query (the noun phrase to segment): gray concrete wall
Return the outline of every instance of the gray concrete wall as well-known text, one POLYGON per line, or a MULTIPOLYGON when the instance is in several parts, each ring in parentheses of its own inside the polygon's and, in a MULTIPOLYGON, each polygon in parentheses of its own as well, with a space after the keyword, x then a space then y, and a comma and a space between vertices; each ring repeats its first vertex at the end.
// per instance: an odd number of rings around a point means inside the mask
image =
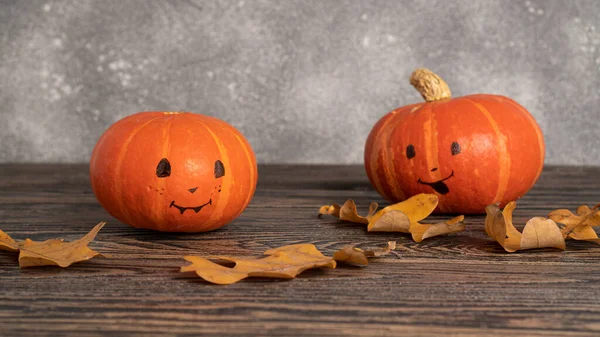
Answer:
POLYGON ((217 116, 239 128, 251 142, 260 162, 360 163, 366 136, 374 123, 390 109, 422 100, 407 80, 415 67, 429 67, 446 79, 455 96, 479 92, 504 94, 520 102, 536 117, 546 136, 548 164, 600 164, 600 1, 490 1, 478 0, 344 1, 238 0, 234 1, 66 0, 62 1, 0 0, 0 162, 86 162, 99 135, 112 123, 129 114, 144 110, 185 110, 217 116))

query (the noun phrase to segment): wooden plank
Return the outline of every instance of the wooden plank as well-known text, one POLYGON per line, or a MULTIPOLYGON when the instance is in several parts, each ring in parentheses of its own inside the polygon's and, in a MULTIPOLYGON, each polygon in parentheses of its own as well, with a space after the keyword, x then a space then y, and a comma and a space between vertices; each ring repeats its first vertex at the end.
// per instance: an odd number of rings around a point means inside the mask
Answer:
MULTIPOLYGON (((240 218, 220 230, 197 234, 170 234, 133 229, 113 219, 97 203, 90 188, 86 165, 32 165, 2 164, 0 168, 0 228, 18 239, 28 237, 38 240, 59 237, 71 240, 81 236, 99 221, 109 221, 92 246, 111 258, 99 258, 64 269, 48 267, 19 270, 14 253, 0 251, 0 336, 29 335, 44 336, 163 335, 278 336, 301 335, 334 336, 465 335, 587 336, 600 334, 600 245, 570 241, 566 252, 548 250, 508 254, 484 235, 482 216, 467 216, 465 232, 415 243, 405 234, 368 233, 359 225, 338 222, 331 218, 316 219, 319 205, 354 198, 363 212, 371 200, 386 204, 370 186, 361 166, 307 166, 277 165, 261 166, 259 184, 255 198, 240 218), (375 261, 366 268, 340 267, 334 270, 310 270, 293 281, 254 279, 228 286, 214 286, 193 276, 179 273, 183 255, 198 254, 260 255, 266 249, 292 243, 311 242, 327 254, 349 243, 381 244, 389 240, 399 241, 399 248, 389 256, 375 261)), ((522 225, 531 216, 543 216, 553 209, 600 202, 600 168, 582 167, 547 167, 534 189, 519 202, 514 222, 522 225)))

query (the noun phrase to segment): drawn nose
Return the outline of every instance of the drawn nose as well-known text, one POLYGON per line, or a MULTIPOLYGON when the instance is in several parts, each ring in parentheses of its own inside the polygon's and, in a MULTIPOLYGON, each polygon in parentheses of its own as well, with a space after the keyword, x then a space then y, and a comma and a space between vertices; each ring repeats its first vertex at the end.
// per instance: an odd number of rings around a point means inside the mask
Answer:
POLYGON ((199 187, 195 187, 193 188, 192 188, 188 190, 190 193, 194 193, 197 189, 199 187))
POLYGON ((437 171, 438 170, 437 166, 436 168, 431 169, 431 172, 437 171))

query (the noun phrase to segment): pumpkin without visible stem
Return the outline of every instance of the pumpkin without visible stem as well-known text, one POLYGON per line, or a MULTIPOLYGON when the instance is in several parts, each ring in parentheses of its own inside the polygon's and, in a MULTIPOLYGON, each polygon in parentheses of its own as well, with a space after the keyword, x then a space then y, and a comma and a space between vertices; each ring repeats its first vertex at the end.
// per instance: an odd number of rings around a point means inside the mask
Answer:
POLYGON ((438 212, 471 214, 484 212, 487 205, 495 203, 505 204, 522 196, 534 185, 543 168, 545 148, 542 132, 530 113, 512 99, 500 95, 478 94, 453 98, 447 85, 439 76, 426 69, 418 69, 411 75, 410 82, 421 94, 426 102, 401 107, 389 113, 376 123, 368 137, 365 148, 365 167, 371 183, 382 196, 395 203, 420 193, 436 193, 439 198, 438 212))
POLYGON ((197 232, 213 230, 222 226, 240 215, 250 201, 254 193, 257 180, 257 168, 254 154, 248 142, 239 131, 225 122, 215 118, 198 114, 174 112, 142 112, 127 117, 113 124, 99 139, 93 151, 90 163, 91 183, 95 194, 101 205, 114 217, 134 227, 173 232, 197 232))

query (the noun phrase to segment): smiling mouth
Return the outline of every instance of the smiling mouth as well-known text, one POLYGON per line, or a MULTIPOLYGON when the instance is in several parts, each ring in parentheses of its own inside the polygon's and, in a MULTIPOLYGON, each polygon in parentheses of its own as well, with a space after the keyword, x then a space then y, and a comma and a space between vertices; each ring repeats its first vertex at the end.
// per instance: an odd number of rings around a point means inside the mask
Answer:
POLYGON ((420 179, 419 177, 418 182, 418 183, 430 186, 431 187, 438 193, 444 195, 448 193, 449 192, 449 188, 448 187, 444 182, 454 176, 454 171, 452 171, 452 173, 447 177, 441 180, 439 180, 435 182, 425 182, 420 179))
POLYGON ((177 208, 180 212, 180 214, 185 214, 183 213, 187 210, 194 210, 196 214, 197 213, 204 207, 212 204, 212 200, 211 198, 208 202, 202 205, 194 207, 183 207, 175 204, 175 201, 173 200, 169 207, 173 207, 177 208))

